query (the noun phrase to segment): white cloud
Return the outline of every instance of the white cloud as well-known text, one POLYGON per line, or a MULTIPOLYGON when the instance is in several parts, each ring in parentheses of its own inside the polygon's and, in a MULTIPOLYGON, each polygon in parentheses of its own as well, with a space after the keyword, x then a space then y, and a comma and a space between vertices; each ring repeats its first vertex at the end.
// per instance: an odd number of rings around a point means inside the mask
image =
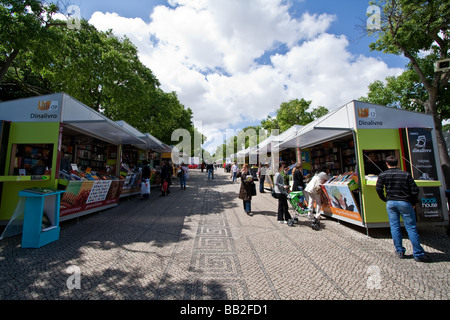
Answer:
POLYGON ((390 69, 383 61, 363 56, 354 56, 348 49, 349 43, 346 37, 326 33, 335 19, 334 15, 305 13, 297 18, 290 16, 287 1, 261 0, 246 1, 236 0, 219 1, 209 0, 169 0, 171 7, 161 6, 155 7, 149 21, 121 17, 115 13, 94 13, 89 22, 101 30, 112 29, 117 36, 127 36, 138 47, 142 61, 153 71, 165 91, 176 91, 182 103, 194 111, 195 120, 203 122, 203 133, 208 137, 218 136, 217 129, 224 130, 228 127, 264 119, 282 103, 291 99, 303 98, 313 101, 313 107, 320 105, 333 109, 366 94, 368 85, 375 80, 384 80, 386 76, 400 73, 400 69, 390 69), (260 65, 255 61, 271 51, 270 65, 260 65))
POLYGON ((387 75, 399 74, 404 70, 398 69, 389 69, 385 63, 373 58, 361 56, 353 56, 347 49, 349 44, 346 36, 337 36, 324 33, 314 39, 294 48, 285 55, 276 55, 271 58, 275 69, 286 77, 287 95, 291 100, 298 96, 313 101, 312 107, 323 106, 329 109, 333 109, 366 94, 370 83, 377 79, 384 80, 387 75))

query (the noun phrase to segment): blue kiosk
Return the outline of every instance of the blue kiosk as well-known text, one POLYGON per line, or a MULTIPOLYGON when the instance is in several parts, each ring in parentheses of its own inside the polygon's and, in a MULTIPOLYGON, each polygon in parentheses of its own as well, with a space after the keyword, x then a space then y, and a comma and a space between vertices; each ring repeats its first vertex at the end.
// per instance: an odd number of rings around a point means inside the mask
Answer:
POLYGON ((22 248, 39 248, 43 246, 59 239, 60 227, 59 228, 60 214, 60 204, 61 194, 65 192, 64 190, 38 189, 31 188, 19 192, 19 197, 25 197, 25 207, 22 238, 22 248))

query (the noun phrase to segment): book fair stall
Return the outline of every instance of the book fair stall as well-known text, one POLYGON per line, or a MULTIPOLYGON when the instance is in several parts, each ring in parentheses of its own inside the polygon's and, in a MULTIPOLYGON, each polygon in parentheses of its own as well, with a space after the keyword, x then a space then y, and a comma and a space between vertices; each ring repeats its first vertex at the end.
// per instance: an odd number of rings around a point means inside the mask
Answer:
POLYGON ((150 178, 150 187, 160 186, 160 171, 155 168, 155 165, 159 167, 160 163, 159 155, 165 152, 171 153, 171 149, 166 145, 148 133, 142 133, 124 121, 117 121, 116 123, 129 132, 143 141, 142 143, 134 145, 130 144, 122 145, 120 176, 125 180, 124 187, 122 188, 121 197, 139 194, 141 186, 141 180, 142 160, 150 160, 151 175, 150 178))
MULTIPOLYGON (((59 215, 61 221, 67 220, 98 211, 117 206, 120 197, 126 189, 136 185, 129 175, 121 176, 123 168, 130 170, 137 168, 139 160, 144 159, 150 145, 149 136, 144 135, 138 136, 129 128, 113 121, 64 93, 23 99, 0 103, 0 120, 2 120, 2 143, 0 184, 1 188, 0 223, 5 224, 11 219, 20 200, 19 191, 45 189, 66 191, 61 195, 59 215), (125 163, 124 158, 134 161, 125 163)), ((133 178, 138 179, 137 173, 133 178)))
POLYGON ((384 159, 393 154, 399 159, 400 168, 411 173, 420 190, 419 199, 416 209, 418 223, 448 224, 448 210, 445 198, 445 187, 437 147, 434 121, 431 115, 356 101, 352 101, 302 128, 297 133, 295 137, 281 141, 278 146, 279 150, 294 149, 301 157, 304 173, 314 172, 327 165, 331 179, 322 185, 325 215, 366 228, 385 227, 389 225, 385 204, 378 196, 375 189, 378 174, 387 169, 384 159))

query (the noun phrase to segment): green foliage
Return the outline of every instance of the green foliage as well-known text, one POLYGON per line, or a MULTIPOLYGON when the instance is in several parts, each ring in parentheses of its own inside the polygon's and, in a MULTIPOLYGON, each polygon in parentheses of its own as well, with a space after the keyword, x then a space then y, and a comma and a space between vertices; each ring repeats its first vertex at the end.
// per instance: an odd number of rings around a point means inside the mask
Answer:
POLYGON ((269 116, 264 120, 262 120, 260 125, 252 126, 247 127, 241 130, 234 136, 230 138, 223 144, 217 147, 215 154, 219 157, 223 154, 223 158, 231 156, 225 152, 233 153, 247 148, 251 146, 255 146, 270 136, 274 130, 278 130, 278 133, 282 133, 295 125, 306 125, 319 118, 327 114, 329 110, 321 106, 313 110, 309 111, 312 101, 307 101, 302 98, 301 100, 296 99, 282 103, 276 111, 276 115, 275 118, 269 116), (252 132, 256 133, 256 141, 253 141, 248 137, 250 130, 255 130, 252 132), (238 141, 245 141, 244 145, 238 145, 238 141))
MULTIPOLYGON (((442 132, 442 120, 449 118, 449 86, 450 72, 434 72, 433 65, 436 61, 449 58, 450 40, 450 2, 446 0, 383 0, 370 2, 382 8, 380 26, 379 30, 368 31, 369 35, 377 35, 377 40, 370 45, 370 49, 398 55, 403 54, 410 62, 407 71, 401 77, 388 79, 386 85, 379 82, 371 85, 368 99, 373 101, 384 100, 384 104, 392 103, 404 108, 422 111, 433 116, 436 129, 437 142, 442 166, 445 172, 443 176, 450 176, 450 159, 442 132), (379 93, 380 97, 376 97, 379 93)), ((450 179, 447 178, 447 185, 450 185, 450 179)))
POLYGON ((64 92, 105 115, 113 120, 124 120, 142 132, 148 132, 168 144, 172 144, 171 135, 175 129, 183 128, 193 132, 192 110, 183 106, 174 92, 166 93, 159 88, 160 84, 150 69, 143 65, 139 58, 137 49, 127 37, 120 39, 113 35, 112 31, 100 32, 86 21, 82 19, 80 30, 67 28, 67 22, 51 20, 52 13, 58 11, 55 6, 44 6, 43 1, 0 1, 0 22, 2 29, 0 36, 0 65, 5 71, 3 82, 0 77, 0 100, 7 100, 56 92, 64 92), (2 31, 9 30, 9 34, 2 31), (19 53, 13 56, 13 52, 19 53))
POLYGON ((312 102, 313 101, 307 101, 302 98, 301 100, 296 99, 291 101, 282 103, 276 112, 276 118, 269 117, 261 122, 262 128, 266 130, 271 130, 276 129, 280 130, 280 133, 289 129, 294 125, 301 125, 303 126, 325 115, 330 111, 324 107, 319 107, 311 111, 308 111, 312 102))

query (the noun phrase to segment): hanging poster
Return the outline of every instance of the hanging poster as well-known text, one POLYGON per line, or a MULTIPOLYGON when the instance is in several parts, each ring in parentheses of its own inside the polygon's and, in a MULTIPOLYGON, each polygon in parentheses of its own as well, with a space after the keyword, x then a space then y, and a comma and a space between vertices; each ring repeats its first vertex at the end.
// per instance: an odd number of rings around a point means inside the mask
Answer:
POLYGON ((430 180, 437 181, 438 179, 435 156, 435 152, 432 137, 432 129, 424 128, 407 128, 407 134, 412 177, 416 180, 430 180))

